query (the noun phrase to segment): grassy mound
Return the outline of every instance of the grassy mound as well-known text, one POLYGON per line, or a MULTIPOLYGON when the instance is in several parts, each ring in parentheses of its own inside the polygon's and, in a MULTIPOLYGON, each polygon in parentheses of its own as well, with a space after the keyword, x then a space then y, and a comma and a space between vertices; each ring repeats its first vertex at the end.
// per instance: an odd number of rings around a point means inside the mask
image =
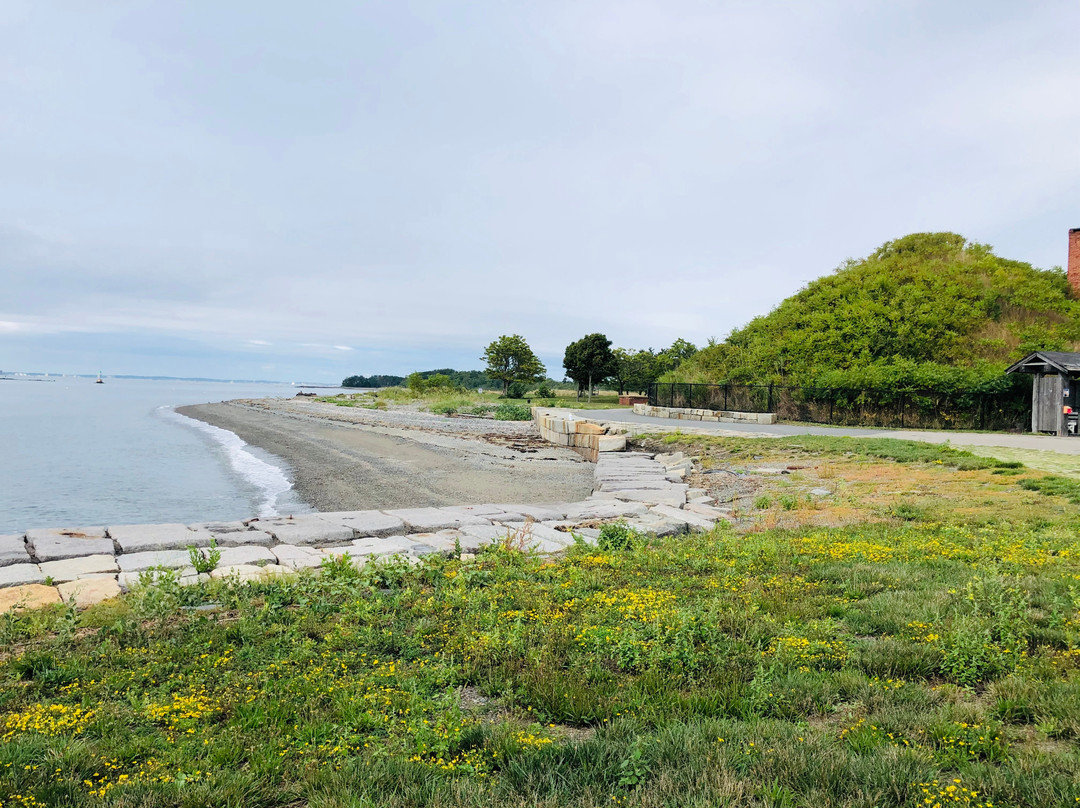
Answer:
POLYGON ((782 382, 837 387, 909 387, 975 389, 993 382, 1008 363, 1034 350, 1075 350, 1080 343, 1080 301, 1074 299, 1062 270, 1038 270, 1028 264, 997 257, 988 246, 972 243, 952 233, 913 234, 887 243, 863 260, 847 262, 832 274, 814 281, 767 314, 732 332, 725 342, 706 348, 663 380, 692 381, 782 382))

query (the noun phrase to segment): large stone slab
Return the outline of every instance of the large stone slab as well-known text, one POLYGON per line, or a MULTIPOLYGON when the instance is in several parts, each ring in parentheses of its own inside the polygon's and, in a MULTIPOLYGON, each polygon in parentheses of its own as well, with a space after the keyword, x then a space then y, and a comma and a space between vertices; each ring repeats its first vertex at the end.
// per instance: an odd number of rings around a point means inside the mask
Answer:
POLYGON ((354 535, 361 538, 368 537, 381 537, 399 535, 405 530, 404 522, 400 518, 378 511, 370 510, 328 514, 323 515, 327 520, 331 518, 354 531, 354 535))
POLYGON ((22 535, 5 535, 0 537, 0 567, 21 563, 28 563, 32 560, 26 547, 26 543, 22 535))
POLYGON ((99 554, 83 557, 46 562, 39 565, 41 573, 55 584, 73 581, 81 578, 104 573, 115 573, 119 571, 116 560, 111 554, 99 554))
POLYGON ((225 534, 248 531, 248 523, 239 519, 232 521, 221 521, 200 523, 187 526, 191 529, 196 530, 205 530, 209 532, 219 540, 225 534))
POLYGON ((642 503, 646 505, 665 505, 676 508, 681 508, 685 503, 685 494, 681 491, 650 489, 642 489, 640 490, 625 490, 606 492, 601 493, 612 498, 629 502, 642 503))
POLYGON ((187 550, 163 550, 124 554, 117 557, 118 568, 123 572, 138 572, 158 567, 169 569, 180 569, 191 565, 190 554, 187 550))
POLYGON ((99 576, 92 578, 86 578, 62 583, 56 588, 60 596, 66 603, 72 604, 79 608, 85 608, 98 603, 121 595, 121 589, 114 576, 99 576))
POLYGON ((444 510, 462 514, 468 516, 476 516, 487 519, 492 519, 506 512, 501 506, 490 504, 482 504, 480 505, 456 506, 449 506, 442 509, 444 510))
POLYGON ((402 520, 408 532, 433 532, 446 529, 456 528, 471 524, 488 524, 490 520, 477 516, 465 515, 447 508, 423 507, 425 508, 410 508, 389 510, 384 513, 402 520))
POLYGON ((254 565, 277 564, 277 558, 272 551, 265 547, 257 546, 238 546, 220 548, 220 558, 218 562, 218 566, 254 565))
POLYGON ((24 564, 17 564, 0 567, 0 587, 18 587, 26 585, 44 583, 45 577, 36 564, 26 563, 24 564))
POLYGON ((387 537, 370 537, 353 540, 352 545, 352 555, 378 557, 397 554, 404 555, 413 555, 413 548, 418 542, 412 538, 399 535, 387 537))
MULTIPOLYGON (((639 478, 637 479, 605 480, 599 486, 600 490, 605 491, 644 490, 651 489, 668 491, 676 487, 672 482, 662 478, 639 478)), ((681 489, 685 491, 685 486, 681 489)))
POLYGON ((150 585, 155 585, 164 574, 178 574, 178 583, 182 586, 187 586, 208 581, 210 576, 206 574, 198 574, 193 567, 185 567, 177 570, 167 571, 162 571, 154 569, 143 570, 138 572, 121 572, 117 577, 117 582, 121 589, 126 592, 143 584, 144 580, 150 585))
POLYGON ((661 537, 683 534, 687 532, 687 524, 683 521, 670 520, 658 514, 651 513, 631 518, 627 523, 643 533, 651 533, 661 537))
POLYGON ((106 537, 105 527, 82 527, 81 528, 35 529, 27 531, 27 550, 39 561, 49 561, 95 554, 111 554, 114 550, 113 541, 106 537))
POLYGON ((397 537, 412 543, 412 554, 419 557, 434 552, 450 553, 455 549, 455 542, 460 543, 464 534, 460 530, 450 529, 433 533, 419 533, 411 534, 407 537, 397 537))
POLYGON ((264 519, 252 523, 252 525, 271 534, 277 541, 290 545, 338 544, 349 542, 356 536, 352 528, 336 522, 321 518, 321 515, 306 514, 291 517, 264 519))
POLYGON ((125 554, 151 551, 174 550, 182 550, 190 546, 204 547, 210 544, 213 535, 206 529, 192 529, 180 523, 167 523, 163 524, 109 526, 109 534, 125 554))
POLYGON ((523 537, 529 548, 542 553, 556 552, 565 549, 574 543, 573 537, 569 532, 560 531, 549 525, 538 523, 533 523, 521 531, 523 537))
POLYGON ((596 519, 605 519, 622 518, 641 515, 648 512, 648 507, 641 503, 613 499, 609 500, 590 500, 574 504, 568 508, 565 518, 569 520, 586 521, 596 519))
POLYGON ((462 550, 473 551, 481 546, 510 539, 517 535, 523 524, 515 523, 510 525, 499 524, 495 525, 473 525, 463 527, 460 532, 462 550))
POLYGON ((27 608, 27 609, 36 608, 62 602, 56 587, 35 584, 0 589, 0 614, 9 612, 14 609, 27 608))
POLYGON ((289 574, 295 571, 286 567, 275 565, 260 566, 240 564, 223 566, 218 567, 209 574, 212 579, 235 579, 242 582, 266 580, 271 577, 289 574))
POLYGON ((715 527, 715 522, 704 517, 684 510, 663 505, 659 505, 652 508, 652 512, 674 521, 683 521, 690 527, 703 530, 710 531, 715 527))
POLYGON ((232 522, 217 522, 189 525, 190 529, 200 531, 204 530, 210 533, 220 547, 256 545, 261 546, 270 546, 274 541, 273 537, 265 531, 249 528, 245 522, 240 521, 232 522))
MULTIPOLYGON (((567 505, 563 503, 548 503, 543 505, 517 504, 500 504, 499 507, 511 513, 520 514, 538 522, 558 520, 565 517, 567 505)), ((510 521, 512 520, 493 519, 493 521, 510 521)))
POLYGON ((312 547, 285 544, 272 547, 272 551, 277 559, 279 565, 293 570, 320 567, 325 557, 323 552, 312 547))
POLYGON ((730 509, 721 509, 701 503, 690 502, 686 505, 684 510, 706 518, 711 520, 730 519, 730 509))

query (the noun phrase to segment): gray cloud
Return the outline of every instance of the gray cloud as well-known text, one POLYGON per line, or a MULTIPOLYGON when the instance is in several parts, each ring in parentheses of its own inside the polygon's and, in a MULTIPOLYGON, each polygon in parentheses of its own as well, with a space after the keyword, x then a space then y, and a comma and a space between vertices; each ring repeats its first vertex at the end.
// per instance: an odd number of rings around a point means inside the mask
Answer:
POLYGON ((401 371, 450 364, 477 366, 483 346, 500 333, 523 333, 556 373, 563 346, 587 332, 603 330, 620 345, 642 346, 722 336, 850 256, 865 254, 883 241, 915 230, 952 229, 1043 267, 1061 263, 1080 180, 1078 147, 1080 60, 1071 37, 1080 19, 1075 3, 737 3, 612 1, 576 3, 324 3, 303 12, 291 4, 5 4, 0 22, 0 365, 74 371, 100 362, 80 351, 77 334, 113 335, 102 346, 153 345, 116 372, 170 372, 171 345, 182 345, 203 375, 242 376, 249 360, 300 375, 309 356, 313 373, 401 371), (72 334, 65 348, 45 337, 72 334))

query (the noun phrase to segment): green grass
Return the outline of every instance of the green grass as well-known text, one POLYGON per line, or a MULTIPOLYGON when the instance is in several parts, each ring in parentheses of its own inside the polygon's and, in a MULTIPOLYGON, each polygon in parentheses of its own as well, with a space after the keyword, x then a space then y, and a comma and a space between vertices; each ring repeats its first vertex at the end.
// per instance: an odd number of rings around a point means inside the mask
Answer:
POLYGON ((1063 497, 1072 504, 1080 504, 1080 481, 1060 476, 1048 475, 1040 478, 1024 478, 1017 481, 1020 486, 1026 490, 1037 491, 1047 496, 1056 496, 1063 497))
POLYGON ((542 559, 497 546, 468 562, 429 557, 418 568, 392 562, 356 569, 342 562, 292 580, 253 584, 161 585, 81 613, 60 609, 3 618, 0 637, 8 651, 0 663, 0 804, 86 806, 473 806, 730 805, 913 806, 955 782, 979 794, 967 805, 1071 805, 1080 794, 1080 592, 1074 528, 912 523, 743 535, 724 531, 649 541, 608 529, 603 550, 577 546, 563 559, 542 559))
MULTIPOLYGON (((766 439, 769 453, 787 452, 792 455, 840 456, 869 459, 885 459, 903 463, 931 463, 945 465, 962 470, 1019 468, 1023 465, 1017 460, 1004 460, 980 455, 945 444, 934 444, 888 438, 872 438, 837 436, 805 435, 766 439)), ((704 435, 675 432, 664 434, 638 436, 637 440, 658 440, 666 444, 683 444, 701 447, 719 447, 735 459, 754 457, 762 451, 762 439, 704 435)))

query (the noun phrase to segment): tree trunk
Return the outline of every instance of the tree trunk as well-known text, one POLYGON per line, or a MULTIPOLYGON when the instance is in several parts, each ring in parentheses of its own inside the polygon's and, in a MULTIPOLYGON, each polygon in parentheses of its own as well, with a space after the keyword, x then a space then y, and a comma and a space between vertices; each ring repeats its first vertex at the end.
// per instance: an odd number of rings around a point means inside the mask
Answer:
POLYGON ((592 374, 590 370, 589 374, 588 389, 588 396, 587 400, 591 405, 592 389, 592 374))

